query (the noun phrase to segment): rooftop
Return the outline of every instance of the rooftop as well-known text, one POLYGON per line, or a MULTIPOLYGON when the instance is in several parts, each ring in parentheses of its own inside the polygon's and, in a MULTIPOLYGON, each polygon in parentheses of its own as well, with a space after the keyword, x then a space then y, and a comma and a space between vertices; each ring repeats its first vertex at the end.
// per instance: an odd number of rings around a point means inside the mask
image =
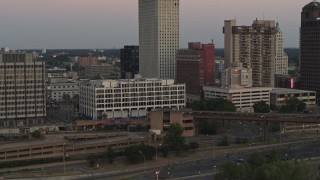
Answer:
POLYGON ((315 93, 315 91, 311 91, 303 90, 296 89, 280 88, 275 88, 273 89, 272 89, 271 93, 281 94, 286 93, 315 93))
POLYGON ((315 0, 313 0, 313 1, 303 7, 303 12, 307 12, 316 10, 320 10, 320 2, 319 2, 315 0))

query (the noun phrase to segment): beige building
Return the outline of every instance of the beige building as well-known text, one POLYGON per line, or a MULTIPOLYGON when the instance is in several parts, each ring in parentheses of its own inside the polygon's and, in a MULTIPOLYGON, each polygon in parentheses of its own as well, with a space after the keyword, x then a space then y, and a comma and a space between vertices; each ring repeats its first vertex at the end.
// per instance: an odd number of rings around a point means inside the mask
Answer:
POLYGON ((176 61, 176 52, 179 48, 179 0, 139 0, 139 72, 143 77, 148 78, 175 79, 176 61))
POLYGON ((277 73, 285 74, 286 69, 282 69, 287 65, 287 57, 283 50, 283 40, 282 33, 279 28, 273 20, 254 20, 252 26, 236 26, 236 20, 226 20, 224 28, 225 40, 225 67, 228 68, 230 67, 232 63, 242 63, 244 68, 252 68, 252 81, 254 86, 274 87, 274 75, 277 73))
POLYGON ((65 77, 56 77, 54 78, 49 78, 49 82, 47 84, 47 97, 53 100, 58 101, 63 101, 63 95, 66 94, 70 96, 71 98, 76 95, 79 95, 79 84, 76 80, 75 82, 70 81, 65 77))
POLYGON ((280 28, 279 29, 279 25, 277 22, 276 29, 277 27, 276 40, 276 48, 275 65, 275 74, 282 75, 287 75, 288 73, 288 56, 284 51, 284 35, 280 28))
POLYGON ((274 88, 270 93, 270 105, 274 107, 279 107, 286 104, 286 101, 290 99, 291 97, 295 97, 302 101, 306 103, 307 107, 308 108, 312 108, 316 106, 316 92, 314 91, 310 91, 294 89, 278 88, 274 88))
POLYGON ((42 124, 43 120, 46 115, 45 79, 45 63, 42 61, 37 61, 33 56, 33 54, 25 53, 5 52, 1 52, 0 57, 0 126, 10 127, 19 126, 31 126, 37 124, 42 124))
POLYGON ((176 123, 180 124, 183 129, 183 134, 181 134, 185 137, 191 137, 195 135, 195 125, 194 121, 193 116, 188 113, 186 113, 178 111, 165 111, 159 110, 161 111, 154 111, 150 112, 148 118, 150 122, 150 128, 154 131, 160 130, 161 134, 165 134, 168 129, 170 126, 170 124, 176 123))
POLYGON ((109 64, 106 64, 102 65, 95 65, 85 66, 85 77, 87 78, 91 78, 91 77, 99 75, 103 77, 106 76, 107 76, 113 73, 113 65, 109 64))
POLYGON ((204 92, 204 97, 205 99, 216 98, 223 98, 228 100, 232 102, 236 107, 238 112, 254 112, 253 107, 254 103, 260 101, 265 101, 268 105, 270 102, 270 92, 273 88, 265 87, 257 87, 241 88, 237 88, 231 89, 227 87, 222 87, 204 86, 203 90, 204 92))

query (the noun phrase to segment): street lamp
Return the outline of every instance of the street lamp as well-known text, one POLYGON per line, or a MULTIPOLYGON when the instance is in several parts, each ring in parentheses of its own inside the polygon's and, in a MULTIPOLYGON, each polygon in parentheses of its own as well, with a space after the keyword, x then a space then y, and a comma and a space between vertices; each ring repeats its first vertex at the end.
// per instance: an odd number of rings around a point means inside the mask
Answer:
POLYGON ((144 160, 144 164, 145 168, 144 167, 145 174, 146 172, 146 158, 143 152, 140 150, 140 154, 143 156, 144 160))
POLYGON ((159 178, 159 175, 160 171, 156 171, 155 174, 156 172, 156 180, 160 179, 159 178))
MULTIPOLYGON (((156 147, 156 161, 158 158, 158 144, 156 147)), ((160 148, 162 144, 159 144, 160 148)))
POLYGON ((63 143, 63 159, 64 173, 64 177, 65 175, 66 168, 65 161, 65 155, 66 157, 65 151, 65 147, 66 143, 63 143))

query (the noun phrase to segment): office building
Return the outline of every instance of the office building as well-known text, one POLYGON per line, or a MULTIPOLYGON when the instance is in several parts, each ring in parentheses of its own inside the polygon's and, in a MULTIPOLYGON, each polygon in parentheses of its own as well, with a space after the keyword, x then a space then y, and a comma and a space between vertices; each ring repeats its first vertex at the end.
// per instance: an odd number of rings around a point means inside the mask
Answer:
POLYGON ((49 80, 47 84, 47 97, 52 100, 59 102, 60 101, 64 101, 63 96, 65 94, 70 96, 70 98, 72 98, 76 95, 79 95, 79 83, 70 81, 65 77, 51 77, 53 78, 49 78, 49 80))
POLYGON ((224 59, 220 57, 215 57, 215 84, 220 85, 221 85, 222 77, 225 70, 224 59))
POLYGON ((140 79, 123 80, 99 80, 83 82, 80 85, 80 113, 95 120, 96 119, 102 119, 136 117, 146 116, 147 112, 157 109, 168 108, 179 109, 185 107, 186 103, 185 101, 186 97, 185 88, 185 84, 175 84, 173 80, 147 79, 140 79))
POLYGON ((25 53, 5 52, 1 52, 0 57, 0 126, 5 127, 26 126, 30 126, 43 123, 43 120, 46 115, 45 79, 45 62, 36 60, 33 56, 33 54, 25 53))
POLYGON ((139 46, 124 46, 124 48, 120 50, 120 64, 121 78, 124 79, 133 79, 135 74, 139 74, 139 46))
POLYGON ((98 65, 99 63, 98 57, 94 56, 89 56, 87 57, 78 57, 78 68, 84 68, 85 66, 98 65))
POLYGON ((253 107, 254 103, 260 101, 265 101, 268 105, 270 102, 270 91, 273 89, 269 87, 256 87, 240 88, 236 88, 232 89, 227 87, 223 88, 221 87, 205 86, 203 89, 204 93, 204 97, 205 99, 216 98, 222 98, 228 100, 234 104, 239 112, 254 112, 253 107))
POLYGON ((225 35, 225 67, 229 68, 232 63, 242 63, 244 68, 252 68, 252 78, 253 86, 274 87, 275 73, 286 74, 287 70, 287 57, 283 50, 283 36, 278 24, 276 25, 275 21, 269 20, 254 20, 252 26, 236 26, 236 20, 226 20, 223 31, 225 35))
POLYGON ((276 44, 275 49, 276 53, 275 58, 275 74, 278 75, 287 75, 288 73, 288 55, 285 53, 284 48, 284 35, 279 26, 279 23, 277 23, 276 26, 276 35, 275 33, 276 40, 276 44))
POLYGON ((176 59, 176 52, 179 48, 179 0, 139 0, 139 71, 141 75, 146 78, 175 79, 176 59))
POLYGON ((179 83, 185 83, 186 87, 187 99, 191 96, 197 96, 196 100, 200 100, 200 96, 202 92, 202 88, 205 84, 206 86, 215 84, 215 70, 214 53, 215 51, 214 44, 202 44, 199 42, 188 43, 188 50, 179 50, 177 53, 177 70, 176 81, 179 83))
POLYGON ((112 74, 113 72, 113 65, 109 64, 104 64, 100 65, 90 65, 83 67, 85 68, 84 75, 88 79, 93 77, 94 76, 98 76, 105 77, 112 74))
POLYGON ((171 124, 177 123, 182 127, 183 131, 182 136, 186 137, 190 137, 195 136, 195 123, 193 117, 193 116, 188 113, 183 112, 179 111, 170 111, 161 110, 157 111, 153 111, 149 113, 148 118, 148 119, 150 123, 150 127, 153 131, 160 130, 163 135, 166 133, 171 124))
POLYGON ((320 70, 319 72, 320 66, 320 35, 319 37, 320 31, 320 20, 319 22, 320 14, 320 3, 317 1, 313 1, 303 7, 301 14, 300 42, 300 61, 301 89, 313 91, 317 91, 317 97, 320 98, 320 70))
POLYGON ((279 107, 286 104, 286 101, 290 99, 291 97, 295 97, 307 104, 307 108, 312 108, 316 106, 316 92, 314 91, 310 91, 294 89, 278 88, 274 88, 270 93, 270 103, 271 107, 275 107, 273 108, 279 107))

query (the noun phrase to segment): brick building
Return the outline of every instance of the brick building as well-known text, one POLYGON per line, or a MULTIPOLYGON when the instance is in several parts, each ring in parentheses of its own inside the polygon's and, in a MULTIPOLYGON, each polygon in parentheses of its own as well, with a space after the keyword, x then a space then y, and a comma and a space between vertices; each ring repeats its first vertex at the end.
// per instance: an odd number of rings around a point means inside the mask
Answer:
POLYGON ((188 44, 188 50, 179 50, 177 53, 177 70, 176 79, 178 83, 185 83, 186 87, 187 99, 193 99, 192 97, 200 98, 203 86, 206 85, 206 86, 214 84, 215 80, 215 63, 214 58, 215 52, 215 48, 214 44, 202 44, 199 42, 193 42, 188 44))

